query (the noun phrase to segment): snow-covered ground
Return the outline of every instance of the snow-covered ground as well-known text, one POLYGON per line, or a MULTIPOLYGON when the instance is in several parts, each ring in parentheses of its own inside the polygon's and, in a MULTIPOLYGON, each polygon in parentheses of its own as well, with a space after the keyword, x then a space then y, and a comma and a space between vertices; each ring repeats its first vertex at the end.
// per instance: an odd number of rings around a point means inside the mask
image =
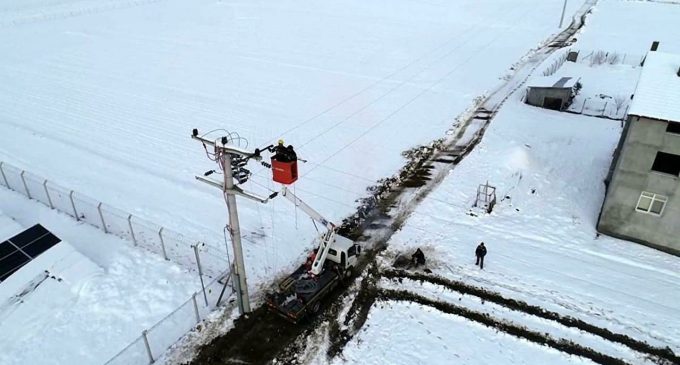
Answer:
POLYGON ((72 218, 49 209, 16 193, 0 188, 0 201, 5 214, 0 227, 8 227, 8 237, 20 232, 19 225, 27 228, 39 222, 64 241, 46 252, 10 278, 17 280, 27 278, 26 284, 39 273, 48 269, 55 279, 48 278, 33 290, 17 300, 15 291, 6 296, 7 282, 0 284, 0 351, 0 364, 102 364, 139 336, 142 330, 147 329, 174 310, 200 288, 197 274, 185 270, 155 254, 136 248, 114 236, 105 234, 93 227, 75 222, 72 218))
MULTIPOLYGON (((352 0, 303 4, 293 1, 107 1, 34 1, 22 6, 5 3, 5 25, 0 35, 0 122, 0 158, 107 203, 183 233, 220 245, 226 210, 217 192, 194 181, 192 176, 211 168, 200 147, 188 138, 191 128, 225 128, 249 138, 251 148, 285 137, 310 162, 300 167, 302 177, 295 190, 301 198, 335 221, 354 211, 354 200, 365 195, 364 187, 396 172, 403 162, 401 151, 440 136, 475 97, 496 85, 514 62, 557 29, 562 0, 444 1, 425 2, 352 0)), ((242 201, 240 209, 244 234, 250 242, 245 248, 250 284, 266 283, 300 257, 316 231, 307 221, 294 225, 294 210, 285 202, 275 202, 270 207, 242 201)), ((252 166, 257 173, 247 187, 260 192, 275 187, 262 167, 252 166)), ((581 5, 573 0, 568 12, 581 5)))
MULTIPOLYGON (((680 330, 675 319, 680 292, 680 260, 676 257, 636 244, 598 235, 594 228, 604 193, 603 181, 620 133, 620 122, 556 112, 524 105, 518 92, 504 106, 492 122, 483 140, 416 209, 399 232, 394 235, 381 259, 381 265, 389 266, 398 254, 410 254, 419 246, 428 258, 428 267, 434 274, 498 292, 507 298, 519 300, 661 347, 669 347, 677 353, 680 348, 680 330), (490 215, 472 209, 477 185, 488 181, 497 187, 498 203, 490 215), (489 250, 483 270, 474 265, 474 249, 483 240, 489 250)), ((634 364, 648 363, 644 356, 625 347, 579 331, 560 329, 541 320, 451 292, 443 291, 440 287, 404 280, 399 283, 380 283, 381 287, 404 290, 436 300, 468 307, 558 338, 565 338, 634 364)), ((390 310, 380 322, 372 319, 377 316, 382 318, 384 309, 374 306, 364 328, 339 357, 354 359, 375 356, 381 349, 381 333, 395 333, 393 326, 403 326, 404 321, 390 310)), ((394 346, 395 356, 426 356, 431 348, 439 348, 442 340, 434 336, 422 336, 421 347, 394 346)), ((406 327, 411 332, 431 330, 426 320, 406 327)), ((443 315, 427 307, 427 317, 443 315)), ((450 334, 444 342, 455 341, 450 334)))
POLYGON ((0 209, 0 241, 3 241, 8 238, 12 237, 23 230, 21 226, 14 220, 10 217, 6 215, 0 209))
MULTIPOLYGON (((381 265, 390 265, 397 254, 411 254, 417 246, 423 249, 434 274, 473 285, 611 330, 660 347, 669 347, 677 354, 680 350, 680 327, 676 318, 680 293, 680 260, 676 257, 636 244, 598 235, 595 226, 604 196, 604 180, 621 132, 620 122, 535 108, 521 103, 522 91, 510 98, 493 120, 482 141, 424 200, 390 241, 381 265), (478 184, 488 182, 497 187, 498 203, 490 215, 472 209, 478 184), (474 264, 474 250, 481 240, 488 248, 484 271, 474 264)), ((680 16, 680 6, 660 3, 602 0, 573 48, 636 54, 645 53, 654 39, 671 52, 679 52, 677 20, 680 16)), ((365 326, 349 344, 336 361, 389 356, 419 359, 432 354, 431 350, 447 351, 443 346, 460 338, 447 332, 438 333, 433 324, 448 316, 429 307, 394 308, 395 302, 382 306, 373 306, 365 326), (397 327, 416 333, 423 330, 422 342, 408 341, 395 345, 401 339, 397 327), (407 317, 419 319, 412 323, 407 317)), ((536 321, 505 309, 427 284, 404 280, 398 283, 381 283, 381 287, 400 289, 430 298, 472 308, 499 318, 575 341, 631 363, 645 363, 649 360, 625 347, 605 341, 600 337, 557 330, 541 320, 536 321)), ((556 75, 583 77, 585 95, 603 93, 608 95, 631 94, 640 69, 622 65, 591 66, 567 63, 556 75)), ((469 361, 491 362, 480 354, 469 361)), ((502 362, 512 362, 512 355, 505 354, 502 362)), ((525 363, 548 363, 532 358, 525 363)), ((553 58, 538 70, 549 66, 553 58)))
POLYGON ((680 29, 675 21, 680 17, 680 8, 677 3, 673 4, 669 1, 601 0, 590 18, 589 24, 581 34, 575 48, 589 50, 599 50, 637 55, 645 53, 655 40, 660 42, 659 50, 674 53, 680 53, 680 43, 676 41, 680 35, 680 29))
MULTIPOLYGON (((598 235, 595 226, 604 195, 604 180, 621 130, 619 122, 550 111, 523 105, 517 93, 502 109, 492 122, 482 142, 419 206, 401 231, 394 235, 389 245, 390 255, 420 247, 424 249, 436 274, 469 282, 553 311, 569 315, 655 345, 680 350, 680 327, 677 323, 677 304, 680 299, 680 260, 676 257, 636 244, 598 235), (497 187, 498 204, 490 215, 469 215, 478 185, 487 181, 497 187), (474 248, 483 240, 489 249, 484 270, 474 265, 474 248)), ((666 34, 655 34, 655 38, 665 39, 666 34)), ((585 34, 596 37, 592 31, 585 34)))
MULTIPOLYGON (((306 160, 295 193, 336 222, 353 211, 356 199, 365 196, 365 187, 396 172, 404 161, 400 152, 439 137, 477 97, 494 88, 512 64, 556 31, 563 0, 364 1, 350 0, 304 4, 295 1, 135 0, 37 0, 0 4, 0 159, 174 230, 219 245, 226 211, 214 190, 197 184, 191 177, 213 167, 189 136, 191 128, 224 128, 247 137, 251 149, 284 137, 306 160)), ((430 195, 391 242, 389 254, 424 246, 437 274, 458 278, 661 345, 679 349, 680 331, 674 321, 679 295, 680 264, 676 258, 631 243, 595 236, 594 225, 604 192, 602 182, 620 131, 618 122, 546 111, 520 104, 518 92, 494 120, 483 143, 430 195), (477 184, 487 180, 498 187, 501 201, 491 216, 467 216, 477 184), (484 273, 470 263, 475 244, 484 239, 490 251, 484 273)), ((69 362, 102 363, 188 297, 197 288, 197 277, 164 260, 3 190, 0 194, 0 208, 26 227, 39 221, 105 270, 103 274, 82 279, 76 292, 60 296, 53 306, 46 299, 35 305, 39 319, 26 329, 2 328, 12 339, 3 339, 0 352, 14 363, 69 362)), ((388 304, 388 310, 374 309, 364 337, 381 349, 397 315, 414 316, 413 331, 441 333, 450 327, 467 334, 460 346, 432 347, 482 363, 503 358, 512 363, 582 361, 476 326, 460 319, 407 304, 388 304), (460 353, 473 337, 484 338, 488 352, 460 353)), ((244 201, 239 205, 250 285, 264 286, 300 258, 316 232, 303 214, 276 200, 267 207, 244 201)), ((577 44, 583 48, 642 53, 657 39, 665 51, 677 51, 679 6, 645 2, 602 0, 577 44)), ((245 187, 263 193, 275 188, 266 170, 253 166, 255 175, 245 187)), ((345 357, 381 359, 365 341, 350 343, 345 357)), ((569 15, 582 3, 570 0, 569 15)))
POLYGON ((395 302, 379 302, 374 305, 370 316, 361 332, 347 346, 343 356, 335 360, 333 364, 412 364, 423 363, 444 365, 453 363, 468 364, 591 364, 592 362, 532 343, 469 321, 457 316, 439 312, 435 309, 411 303, 395 302))

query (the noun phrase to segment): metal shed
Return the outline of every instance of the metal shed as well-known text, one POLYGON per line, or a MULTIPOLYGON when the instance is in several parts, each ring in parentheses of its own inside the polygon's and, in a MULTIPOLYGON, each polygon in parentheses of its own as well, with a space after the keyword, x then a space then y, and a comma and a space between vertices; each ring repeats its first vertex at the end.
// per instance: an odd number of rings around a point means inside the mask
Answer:
POLYGON ((568 77, 557 77, 545 77, 535 78, 529 81, 526 99, 526 103, 535 106, 556 110, 564 110, 570 104, 572 99, 575 94, 575 89, 580 78, 568 77))

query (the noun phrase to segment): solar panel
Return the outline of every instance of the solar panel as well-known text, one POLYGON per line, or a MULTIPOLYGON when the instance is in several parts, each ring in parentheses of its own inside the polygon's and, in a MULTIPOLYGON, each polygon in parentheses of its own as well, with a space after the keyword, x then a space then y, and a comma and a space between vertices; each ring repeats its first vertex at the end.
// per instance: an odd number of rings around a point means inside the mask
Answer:
POLYGON ((14 273, 33 259, 61 241, 61 240, 40 224, 36 225, 5 241, 0 244, 0 282, 5 280, 14 273))

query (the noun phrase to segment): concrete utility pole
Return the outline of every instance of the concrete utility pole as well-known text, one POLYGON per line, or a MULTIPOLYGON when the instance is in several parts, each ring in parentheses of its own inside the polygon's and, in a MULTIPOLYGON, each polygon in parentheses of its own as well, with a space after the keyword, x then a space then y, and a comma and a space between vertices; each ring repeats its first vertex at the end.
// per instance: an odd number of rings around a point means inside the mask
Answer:
POLYGON ((229 228, 235 260, 232 267, 232 282, 236 291, 240 314, 245 314, 251 311, 246 277, 236 199, 236 194, 261 203, 266 203, 269 198, 263 198, 244 191, 234 184, 234 168, 238 175, 237 180, 244 183, 250 172, 243 168, 248 159, 261 160, 260 154, 250 152, 230 144, 229 137, 223 137, 214 141, 198 135, 198 129, 193 129, 192 138, 201 142, 206 150, 208 156, 220 165, 224 178, 222 182, 216 181, 205 177, 215 171, 209 171, 203 176, 196 176, 197 180, 221 189, 226 198, 228 212, 229 228), (212 154, 208 152, 207 145, 213 146, 214 150, 212 154))
POLYGON ((559 28, 562 28, 564 18, 566 9, 567 3, 568 0, 564 0, 562 12, 560 21, 559 28))

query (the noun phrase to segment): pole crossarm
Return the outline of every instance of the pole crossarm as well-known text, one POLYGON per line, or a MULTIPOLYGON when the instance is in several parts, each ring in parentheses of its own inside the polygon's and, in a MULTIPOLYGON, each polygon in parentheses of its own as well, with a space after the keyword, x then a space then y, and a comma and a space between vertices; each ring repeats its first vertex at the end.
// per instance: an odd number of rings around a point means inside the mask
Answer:
POLYGON ((234 154, 243 156, 249 158, 253 158, 257 160, 262 159, 259 153, 252 152, 239 147, 228 145, 228 140, 224 136, 222 140, 213 140, 200 136, 194 134, 191 138, 200 142, 206 145, 209 145, 221 150, 226 153, 234 154))
POLYGON ((260 203, 267 203, 270 198, 268 197, 262 197, 257 195, 243 190, 235 185, 232 189, 225 189, 224 184, 221 182, 201 176, 195 176, 196 180, 200 181, 214 187, 218 188, 223 191, 227 193, 238 195, 260 203))

